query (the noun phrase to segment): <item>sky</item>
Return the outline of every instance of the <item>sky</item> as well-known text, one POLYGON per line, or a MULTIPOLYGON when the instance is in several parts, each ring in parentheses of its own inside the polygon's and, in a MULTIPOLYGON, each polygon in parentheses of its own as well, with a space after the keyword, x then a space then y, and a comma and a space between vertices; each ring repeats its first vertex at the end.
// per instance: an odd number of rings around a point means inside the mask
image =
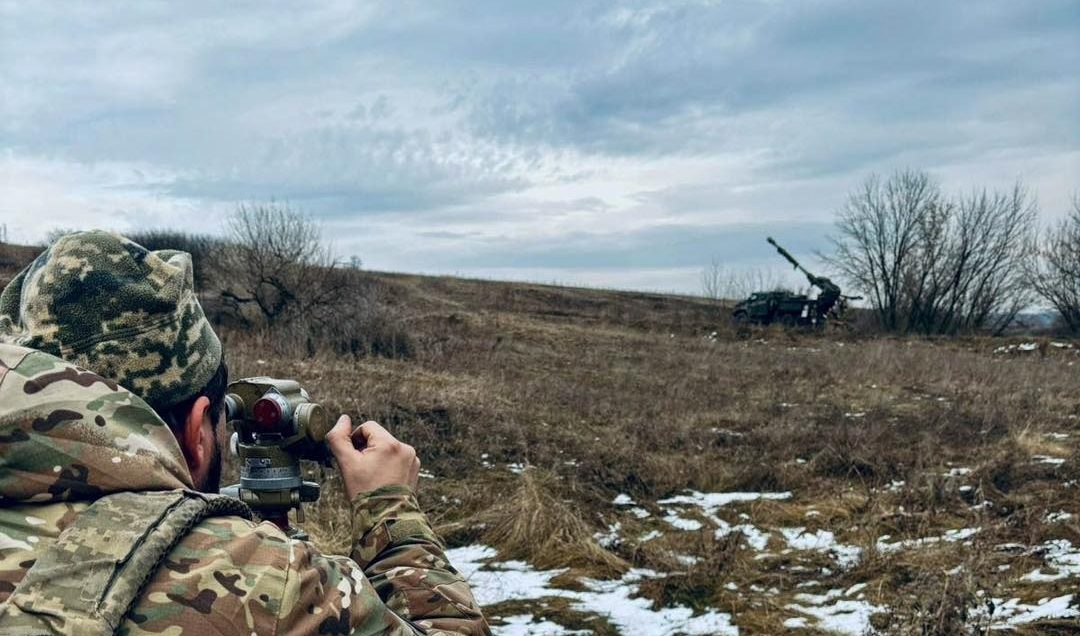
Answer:
POLYGON ((170 228, 222 234, 224 218, 242 202, 281 201, 314 217, 339 256, 358 255, 370 269, 693 293, 700 291, 700 270, 715 261, 732 270, 774 269, 784 265, 763 239, 771 235, 816 268, 815 250, 827 249, 834 214, 864 178, 907 168, 927 170, 950 192, 1008 185, 1021 178, 1037 195, 1045 221, 1061 216, 1080 185, 1080 7, 1076 0, 927 2, 742 0, 631 2, 438 2, 23 2, 0 0, 0 220, 12 241, 36 242, 54 228, 170 228))

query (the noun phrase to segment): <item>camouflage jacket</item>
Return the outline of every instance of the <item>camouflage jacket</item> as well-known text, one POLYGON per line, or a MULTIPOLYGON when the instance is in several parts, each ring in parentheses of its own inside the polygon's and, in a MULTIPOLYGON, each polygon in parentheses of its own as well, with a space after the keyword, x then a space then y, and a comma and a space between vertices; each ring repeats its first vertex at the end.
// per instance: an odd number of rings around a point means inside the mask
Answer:
MULTIPOLYGON (((467 584, 447 561, 443 549, 407 487, 388 487, 353 501, 355 543, 350 558, 325 555, 306 542, 289 539, 272 523, 257 524, 239 517, 216 517, 203 520, 174 547, 134 604, 117 633, 127 634, 477 634, 490 633, 467 584)), ((144 402, 114 383, 41 352, 0 343, 0 613, 11 609, 8 599, 40 553, 94 500, 111 493, 189 489, 193 486, 179 448, 170 431, 144 402)))

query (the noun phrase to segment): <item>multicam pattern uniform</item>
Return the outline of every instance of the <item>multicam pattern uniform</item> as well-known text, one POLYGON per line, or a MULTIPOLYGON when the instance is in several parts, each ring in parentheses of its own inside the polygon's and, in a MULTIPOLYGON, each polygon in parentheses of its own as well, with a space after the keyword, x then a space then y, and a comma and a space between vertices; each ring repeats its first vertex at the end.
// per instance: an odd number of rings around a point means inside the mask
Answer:
MULTIPOLYGON (((386 487, 353 502, 355 544, 350 558, 323 555, 308 543, 289 539, 272 523, 255 524, 240 517, 218 517, 202 521, 169 554, 119 628, 121 634, 441 634, 485 634, 490 633, 466 583, 447 562, 442 548, 407 487, 386 487)), ((107 494, 128 491, 159 491, 192 488, 191 479, 172 433, 143 401, 113 382, 48 355, 17 346, 0 344, 0 633, 5 612, 19 612, 9 598, 35 560, 90 503, 107 494)))

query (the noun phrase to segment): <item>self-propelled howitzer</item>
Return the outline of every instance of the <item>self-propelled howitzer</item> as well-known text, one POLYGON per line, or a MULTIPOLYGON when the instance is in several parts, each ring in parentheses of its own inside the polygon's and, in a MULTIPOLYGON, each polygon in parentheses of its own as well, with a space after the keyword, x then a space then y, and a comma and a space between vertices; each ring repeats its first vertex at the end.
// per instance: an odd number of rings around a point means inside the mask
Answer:
POLYGON ((842 295, 840 287, 828 278, 816 275, 807 270, 786 250, 771 237, 767 237, 767 242, 773 246, 784 258, 805 275, 810 285, 820 290, 816 298, 784 291, 757 292, 736 305, 732 315, 736 322, 762 324, 780 323, 786 326, 822 326, 831 314, 834 318, 843 306, 843 301, 860 298, 842 295))
POLYGON ((805 275, 809 283, 820 290, 815 303, 815 308, 818 316, 823 320, 835 306, 842 296, 840 287, 827 278, 814 275, 803 267, 788 251, 776 243, 772 237, 767 237, 767 242, 776 248, 779 254, 791 263, 794 267, 805 275))

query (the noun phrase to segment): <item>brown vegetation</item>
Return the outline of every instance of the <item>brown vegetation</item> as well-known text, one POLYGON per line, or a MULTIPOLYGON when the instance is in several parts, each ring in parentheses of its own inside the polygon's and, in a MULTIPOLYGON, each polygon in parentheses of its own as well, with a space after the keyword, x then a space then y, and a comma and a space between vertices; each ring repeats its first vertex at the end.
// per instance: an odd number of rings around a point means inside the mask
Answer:
MULTIPOLYGON (((271 374, 302 378, 330 408, 381 421, 417 447, 433 478, 421 480, 421 501, 452 545, 482 541, 538 567, 564 566, 591 576, 612 576, 628 565, 677 573, 641 587, 655 602, 723 608, 746 633, 776 633, 800 582, 817 580, 824 590, 867 582, 867 598, 892 610, 873 618, 879 629, 902 633, 964 633, 955 625, 975 624, 976 591, 1030 602, 1062 591, 1068 582, 1019 585, 1016 578, 1042 565, 1037 551, 1013 553, 995 547, 1011 543, 1032 547, 1056 537, 1080 543, 1077 521, 1049 522, 1050 513, 1078 514, 1080 399, 1077 349, 1048 347, 1042 356, 1016 348, 994 354, 1003 341, 990 339, 928 340, 838 338, 762 329, 742 338, 722 328, 724 314, 718 305, 696 299, 372 273, 386 303, 401 314, 417 346, 411 360, 319 356, 276 357, 242 334, 226 332, 232 368, 242 375, 271 374), (775 532, 770 540, 774 558, 762 559, 740 542, 671 531, 656 500, 686 491, 792 491, 792 500, 742 506, 759 528, 830 529, 843 542, 864 548, 864 559, 852 570, 838 570, 823 553, 783 553, 775 532), (876 551, 878 538, 915 539, 967 527, 981 528, 972 545, 952 541, 889 554, 876 551), (590 536, 620 520, 624 540, 604 551, 590 536), (653 513, 647 520, 630 517, 611 500, 624 492, 653 513), (634 539, 650 528, 666 532, 651 542, 634 539), (677 554, 699 559, 693 567, 679 566, 677 554), (1065 459, 1060 465, 1040 462, 1037 455, 1065 459)), ((312 535, 348 534, 329 497, 313 513, 312 535)), ((578 620, 552 603, 537 615, 578 620)))
MULTIPOLYGON (((757 329, 734 332, 720 303, 703 299, 353 271, 363 298, 388 316, 389 333, 408 333, 408 355, 373 356, 371 348, 342 346, 343 338, 369 343, 380 327, 346 322, 324 339, 302 325, 255 329, 225 319, 219 326, 234 374, 298 377, 327 408, 378 420, 417 448, 431 477, 421 479, 420 501, 451 546, 482 542, 538 568, 569 567, 555 582, 573 590, 582 577, 614 578, 629 567, 647 567, 668 575, 643 582, 639 591, 656 604, 728 611, 744 634, 780 634, 801 593, 859 588, 866 601, 889 609, 871 618, 880 633, 973 634, 983 631, 989 598, 1017 598, 1027 604, 1066 593, 1077 579, 1023 583, 1020 576, 1047 566, 1045 542, 1063 539, 1080 546, 1080 380, 1074 343, 1046 341, 1033 346, 992 338, 908 339, 757 329), (718 537, 709 518, 690 510, 679 513, 701 522, 701 531, 678 531, 662 519, 669 508, 657 501, 687 492, 792 492, 791 499, 745 503, 716 513, 733 524, 743 518, 769 534, 766 550, 752 549, 738 532, 718 537), (780 529, 834 532, 837 542, 861 549, 861 560, 845 568, 824 552, 788 549, 780 529), (978 530, 967 540, 914 543, 910 549, 884 550, 883 544, 939 537, 965 527, 978 530), (622 493, 650 514, 639 518, 612 502, 622 493), (618 541, 599 542, 596 538, 619 522, 618 541)), ((328 551, 343 551, 350 541, 349 519, 335 478, 325 474, 323 499, 310 508, 306 528, 328 551)), ((512 602, 487 609, 493 618, 523 611, 597 634, 617 633, 611 625, 559 599, 512 602)), ((1018 633, 1067 633, 1073 623, 1045 621, 1018 626, 1018 633)), ((811 619, 802 633, 818 634, 811 619)))

